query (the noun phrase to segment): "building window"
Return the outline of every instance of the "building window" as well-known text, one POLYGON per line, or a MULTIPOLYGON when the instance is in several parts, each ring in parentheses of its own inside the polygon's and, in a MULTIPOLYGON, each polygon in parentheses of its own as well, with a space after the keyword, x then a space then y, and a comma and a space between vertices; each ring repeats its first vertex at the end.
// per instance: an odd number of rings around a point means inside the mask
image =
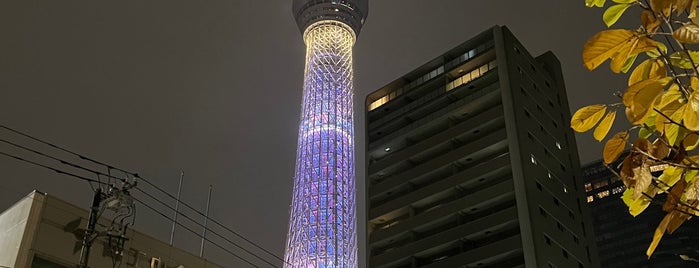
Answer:
POLYGON ((605 190, 605 191, 598 192, 597 195, 598 198, 603 198, 609 196, 610 194, 609 190, 605 190))
POLYGON ((594 201, 594 197, 592 196, 587 196, 587 202, 589 203, 594 201))
POLYGON ((586 192, 590 192, 592 189, 592 184, 590 183, 585 183, 585 190, 586 192))
POLYGON ((599 181, 594 183, 594 189, 602 188, 603 187, 608 185, 608 181, 606 180, 602 180, 604 181, 599 181))
POLYGON ((612 194, 616 194, 623 193, 625 189, 625 186, 621 185, 623 186, 618 186, 613 188, 612 190, 612 194))
MULTIPOLYGON (((465 74, 456 78, 450 82, 446 84, 446 91, 449 91, 453 89, 458 87, 463 84, 466 84, 478 78, 496 67, 496 61, 494 60, 492 61, 472 70, 472 71, 465 74)), ((460 74, 463 70, 459 70, 460 74)))

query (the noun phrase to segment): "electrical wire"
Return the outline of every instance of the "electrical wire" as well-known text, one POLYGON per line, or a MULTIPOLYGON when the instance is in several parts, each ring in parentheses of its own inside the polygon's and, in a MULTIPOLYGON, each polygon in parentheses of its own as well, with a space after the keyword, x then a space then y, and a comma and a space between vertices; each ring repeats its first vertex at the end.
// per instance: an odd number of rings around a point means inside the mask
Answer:
MULTIPOLYGON (((145 191, 139 188, 135 189, 171 210, 184 217, 194 223, 228 242, 234 246, 255 257, 274 267, 278 267, 276 265, 239 245, 235 242, 218 233, 194 219, 180 211, 178 211, 164 202, 145 191)), ((0 141, 11 145, 40 155, 57 161, 63 164, 89 172, 108 177, 124 181, 122 178, 119 178, 90 169, 49 155, 32 149, 0 138, 0 141)), ((99 211, 101 211, 97 218, 101 218, 102 214, 105 210, 106 204, 103 204, 99 211)), ((117 219, 115 218, 113 222, 117 219)))
MULTIPOLYGON (((178 222, 174 222, 178 225, 188 231, 196 235, 210 243, 227 252, 232 255, 237 257, 242 260, 251 265, 254 267, 258 268, 260 267, 247 260, 241 257, 235 253, 216 243, 207 238, 202 236, 197 232, 186 226, 185 226, 178 222)), ((172 221, 173 219, 154 208, 142 201, 134 197, 134 201, 135 200, 148 208, 154 212, 167 219, 172 221)))
MULTIPOLYGON (((18 160, 30 163, 40 167, 52 170, 60 174, 62 174, 79 179, 83 180, 92 181, 94 182, 95 180, 83 177, 79 175, 72 173, 60 170, 49 166, 44 165, 9 154, 0 151, 0 155, 3 155, 14 158, 18 160)), ((202 236, 197 232, 186 226, 185 226, 178 222, 175 223, 180 226, 186 230, 215 245, 221 249, 238 258, 245 262, 250 264, 255 267, 260 268, 248 260, 243 258, 237 254, 206 238, 202 236)), ((136 201, 147 207, 156 213, 164 217, 169 220, 173 220, 144 202, 132 196, 136 201)), ((101 184, 107 184, 106 182, 101 184)))
POLYGON ((74 177, 88 182, 92 182, 105 185, 108 183, 106 183, 85 177, 72 173, 64 171, 45 165, 29 160, 17 156, 2 152, 0 152, 0 155, 2 155, 31 164, 37 166, 45 168, 53 171, 57 173, 66 175, 74 177))
MULTIPOLYGON (((208 227, 203 224, 199 223, 197 220, 193 219, 185 214, 178 212, 179 216, 180 215, 208 231, 230 243, 237 247, 241 249, 245 252, 251 255, 255 256, 273 267, 278 267, 278 266, 258 256, 252 252, 238 245, 234 242, 218 233, 212 230, 208 227)), ((169 205, 158 199, 152 195, 138 188, 136 189, 157 202, 171 210, 175 211, 175 209, 169 205)))
MULTIPOLYGON (((177 198, 160 187, 152 183, 147 179, 142 177, 137 173, 132 172, 98 161, 75 152, 61 147, 1 124, 0 127, 14 133, 75 156, 83 160, 89 161, 108 168, 110 174, 105 174, 101 172, 86 168, 43 153, 24 146, 1 139, 1 141, 19 148, 50 158, 66 165, 86 171, 92 172, 98 176, 104 176, 125 182, 125 179, 116 177, 111 175, 111 168, 112 169, 120 171, 135 178, 141 179, 147 184, 175 200, 179 200, 177 198)), ((206 218, 215 224, 257 248, 279 260, 288 264, 285 260, 268 250, 260 246, 244 236, 203 213, 187 203, 180 200, 180 203, 200 215, 206 218)), ((59 173, 87 179, 74 174, 69 174, 47 166, 36 163, 18 157, 7 155, 14 158, 32 163, 39 166, 51 169, 59 173)), ((250 252, 242 247, 218 234, 209 229, 212 232, 225 239, 232 244, 244 250, 254 256, 268 263, 266 260, 250 252)), ((96 182, 101 185, 110 185, 99 180, 88 179, 89 181, 96 182)), ((149 196, 155 200, 162 203, 162 200, 149 196)), ((146 192, 137 187, 136 189, 145 194, 146 192)), ((186 217, 184 213, 177 211, 175 212, 186 217)), ((168 206, 169 209, 174 209, 168 206)))

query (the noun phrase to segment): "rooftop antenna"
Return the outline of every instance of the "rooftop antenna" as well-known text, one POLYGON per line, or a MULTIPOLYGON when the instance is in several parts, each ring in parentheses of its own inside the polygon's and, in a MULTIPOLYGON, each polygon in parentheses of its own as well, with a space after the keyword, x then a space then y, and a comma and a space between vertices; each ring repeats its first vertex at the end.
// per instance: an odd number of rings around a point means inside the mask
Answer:
POLYGON ((184 174, 184 173, 181 169, 181 171, 178 188, 174 214, 171 232, 170 241, 169 243, 171 247, 173 244, 176 225, 177 221, 177 217, 179 213, 179 207, 181 191, 184 174))

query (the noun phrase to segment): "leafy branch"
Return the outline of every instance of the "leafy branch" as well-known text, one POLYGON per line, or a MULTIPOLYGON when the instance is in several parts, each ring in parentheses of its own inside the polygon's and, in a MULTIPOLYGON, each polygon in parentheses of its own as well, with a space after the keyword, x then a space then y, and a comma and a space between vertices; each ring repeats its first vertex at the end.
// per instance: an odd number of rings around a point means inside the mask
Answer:
MULTIPOLYGON (((699 203, 699 156, 696 149, 699 145, 699 63, 699 51, 690 49, 691 45, 699 43, 699 21, 696 16, 699 0, 612 0, 613 4, 606 8, 602 20, 610 28, 629 10, 637 10, 640 14, 640 26, 636 29, 606 29, 592 36, 584 45, 582 56, 584 66, 592 71, 608 60, 610 69, 615 74, 628 74, 627 90, 620 94, 623 106, 618 104, 594 104, 583 107, 576 111, 571 120, 571 127, 578 132, 593 131, 594 138, 600 142, 605 140, 615 120, 618 109, 622 109, 632 127, 627 130, 615 134, 606 141, 602 154, 606 166, 623 181, 626 188, 622 198, 633 217, 642 213, 659 194, 668 195, 662 207, 667 213, 656 229, 647 253, 650 258, 664 233, 672 233, 684 222, 697 215, 699 203), (616 168, 608 165, 617 161, 629 145, 632 149, 616 168), (651 172, 651 168, 663 167, 662 174, 657 175, 658 171, 651 172), (638 138, 631 139, 632 132, 637 132, 638 138)), ((607 0, 585 0, 586 6, 604 8, 607 0)))

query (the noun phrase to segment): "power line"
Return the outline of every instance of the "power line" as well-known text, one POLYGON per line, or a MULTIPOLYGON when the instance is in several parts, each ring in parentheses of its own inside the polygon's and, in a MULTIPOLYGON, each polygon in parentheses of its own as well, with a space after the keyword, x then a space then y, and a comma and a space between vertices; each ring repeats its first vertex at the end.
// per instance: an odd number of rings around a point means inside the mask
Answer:
POLYGON ((29 160, 17 156, 2 152, 0 152, 0 155, 3 155, 9 157, 34 165, 48 169, 58 173, 74 177, 91 183, 92 182, 108 186, 108 184, 103 182, 85 177, 79 175, 64 171, 45 165, 29 160))
MULTIPOLYGON (((49 169, 58 173, 86 181, 97 182, 96 180, 88 178, 72 173, 64 171, 45 165, 41 164, 13 155, 2 152, 0 152, 0 155, 4 155, 15 159, 35 165, 44 168, 49 169)), ((202 236, 196 232, 176 221, 177 225, 178 225, 211 243, 215 245, 223 250, 244 261, 250 264, 255 267, 259 267, 247 260, 214 242, 202 236)), ((173 220, 172 219, 158 211, 144 202, 134 197, 132 198, 155 212, 169 220, 173 220)), ((224 237, 220 237, 244 250, 246 250, 237 245, 224 237)), ((183 214, 181 214, 188 219, 196 223, 195 221, 183 214)), ((252 255, 268 263, 267 261, 253 254, 252 255)), ((151 195, 146 193, 148 196, 156 200, 158 200, 151 195)), ((108 184, 103 182, 98 182, 102 184, 108 184)), ((139 189, 143 194, 145 192, 139 189)))
MULTIPOLYGON (((126 183, 126 179, 116 177, 94 170, 72 163, 44 153, 30 148, 10 141, 0 138, 0 142, 2 142, 21 149, 34 153, 53 160, 57 161, 62 164, 85 171, 92 173, 94 173, 99 176, 105 176, 126 183)), ((108 183, 105 184, 109 185, 108 183)))
MULTIPOLYGON (((171 210, 175 211, 179 214, 183 216, 183 217, 200 226, 228 242, 241 249, 247 253, 256 257, 268 264, 274 267, 278 267, 276 265, 260 257, 254 253, 238 245, 234 242, 214 231, 210 229, 204 225, 191 218, 185 214, 178 212, 171 206, 158 199, 152 195, 138 188, 136 189, 157 202, 171 210)), ((175 222, 173 219, 169 219, 172 220, 175 222)))
MULTIPOLYGON (((184 225, 178 222, 176 222, 179 226, 192 233, 223 250, 236 257, 257 268, 259 268, 260 267, 243 258, 233 252, 214 242, 207 238, 202 236, 195 231, 184 225)), ((167 219, 172 221, 173 219, 154 208, 142 201, 134 197, 134 201, 135 200, 148 208, 154 212, 167 219)))
MULTIPOLYGON (((146 195, 157 202, 174 211, 178 214, 181 215, 192 222, 209 231, 215 235, 223 239, 231 244, 236 247, 274 267, 278 267, 272 263, 252 252, 239 245, 235 242, 222 235, 215 231, 210 229, 206 226, 200 223, 196 220, 185 214, 175 209, 161 200, 157 198, 145 191, 139 188, 135 188, 140 192, 146 195)), ((89 172, 108 177, 125 182, 125 179, 119 178, 90 169, 55 157, 21 145, 2 139, 0 141, 18 148, 26 150, 34 153, 57 161, 63 164, 89 172)))
MULTIPOLYGON (((85 156, 70 150, 61 147, 51 143, 14 129, 4 125, 0 124, 0 128, 2 128, 19 135, 30 139, 75 156, 81 159, 112 169, 120 171, 133 177, 142 179, 147 184, 175 200, 179 200, 176 197, 148 180, 142 177, 137 173, 132 172, 119 168, 113 166, 85 156)), ((219 226, 243 240, 277 259, 285 263, 290 264, 282 258, 252 241, 241 234, 224 225, 216 220, 206 215, 192 206, 180 200, 181 203, 201 216, 205 217, 215 224, 219 226)), ((96 174, 124 181, 124 179, 116 177, 76 165, 53 157, 47 156, 64 164, 92 172, 96 174)), ((253 253, 252 255, 264 260, 253 253)), ((243 248, 232 242, 231 243, 233 244, 241 248, 243 248)), ((140 192, 146 192, 137 188, 140 192)), ((28 149, 30 151, 35 152, 34 150, 28 149)), ((42 155, 46 155, 45 154, 38 152, 42 155)), ((158 201, 161 200, 153 198, 158 201)))

